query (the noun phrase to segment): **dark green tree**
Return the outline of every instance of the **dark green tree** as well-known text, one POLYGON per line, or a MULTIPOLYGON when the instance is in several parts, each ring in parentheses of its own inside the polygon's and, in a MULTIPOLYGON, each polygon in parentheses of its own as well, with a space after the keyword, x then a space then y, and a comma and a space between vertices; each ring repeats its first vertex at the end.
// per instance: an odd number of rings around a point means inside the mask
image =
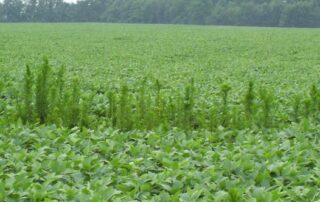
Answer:
POLYGON ((4 0, 4 2, 2 6, 2 17, 4 21, 13 22, 17 22, 22 21, 24 20, 23 11, 24 4, 23 3, 21 0, 4 0))
POLYGON ((0 2, 0 21, 9 22, 116 22, 139 23, 168 23, 191 24, 230 25, 263 26, 311 27, 320 27, 320 0, 315 0, 304 1, 302 0, 245 0, 241 1, 231 0, 135 0, 82 0, 75 4, 71 4, 67 3, 62 0, 5 0, 2 4, 0 2))

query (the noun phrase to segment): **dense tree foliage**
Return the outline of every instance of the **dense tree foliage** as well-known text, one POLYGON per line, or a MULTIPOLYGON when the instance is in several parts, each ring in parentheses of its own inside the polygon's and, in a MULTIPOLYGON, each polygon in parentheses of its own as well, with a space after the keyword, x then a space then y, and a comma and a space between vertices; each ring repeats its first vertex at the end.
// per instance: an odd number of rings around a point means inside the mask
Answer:
POLYGON ((74 4, 67 3, 62 0, 4 0, 0 5, 0 21, 9 22, 111 22, 150 23, 170 23, 193 24, 238 25, 261 26, 279 26, 320 27, 320 0, 245 0, 241 1, 231 0, 130 0, 81 0, 74 4))

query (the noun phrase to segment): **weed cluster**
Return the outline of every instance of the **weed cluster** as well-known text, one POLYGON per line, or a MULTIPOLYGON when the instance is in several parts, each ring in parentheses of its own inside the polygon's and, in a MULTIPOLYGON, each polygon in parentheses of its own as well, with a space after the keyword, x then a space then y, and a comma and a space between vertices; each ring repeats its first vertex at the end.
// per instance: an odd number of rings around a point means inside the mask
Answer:
POLYGON ((309 94, 303 97, 296 94, 285 102, 275 96, 269 88, 254 89, 254 82, 250 81, 244 95, 237 100, 230 98, 231 87, 227 84, 221 84, 219 93, 214 93, 206 99, 200 99, 201 97, 192 78, 183 90, 175 91, 162 85, 159 80, 153 80, 144 79, 130 86, 125 82, 119 86, 113 85, 101 90, 93 90, 90 94, 81 91, 79 78, 75 77, 69 82, 65 77, 65 67, 61 67, 58 72, 53 72, 46 58, 35 76, 33 75, 28 64, 26 68, 23 92, 19 98, 17 106, 17 118, 26 123, 55 124, 60 126, 73 127, 84 127, 95 128, 99 126, 105 126, 127 131, 134 129, 141 130, 149 130, 160 128, 166 130, 174 128, 178 128, 186 131, 203 129, 213 131, 220 127, 234 129, 257 128, 280 128, 296 122, 317 120, 317 112, 320 108, 320 95, 316 85, 312 86, 309 94))
POLYGON ((17 116, 21 119, 23 123, 41 123, 39 124, 53 123, 58 125, 70 127, 81 126, 86 123, 85 113, 83 113, 86 109, 85 107, 81 107, 79 103, 82 103, 79 83, 79 79, 75 77, 72 79, 72 83, 66 87, 66 82, 64 77, 65 67, 63 66, 56 72, 52 72, 52 68, 49 64, 48 59, 45 58, 42 65, 39 68, 35 76, 30 69, 30 65, 26 65, 26 70, 24 78, 24 83, 23 92, 18 100, 17 109, 17 116))

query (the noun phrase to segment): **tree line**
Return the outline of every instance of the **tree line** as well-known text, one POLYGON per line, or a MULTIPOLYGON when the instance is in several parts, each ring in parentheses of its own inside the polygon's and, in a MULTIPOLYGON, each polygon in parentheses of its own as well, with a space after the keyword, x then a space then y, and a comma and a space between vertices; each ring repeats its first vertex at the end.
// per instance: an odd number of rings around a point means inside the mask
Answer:
POLYGON ((140 0, 81 0, 76 3, 67 3, 62 0, 4 0, 0 5, 0 22, 109 22, 132 23, 156 23, 222 25, 264 26, 304 27, 320 27, 320 0, 244 0, 240 1, 236 0, 140 0))

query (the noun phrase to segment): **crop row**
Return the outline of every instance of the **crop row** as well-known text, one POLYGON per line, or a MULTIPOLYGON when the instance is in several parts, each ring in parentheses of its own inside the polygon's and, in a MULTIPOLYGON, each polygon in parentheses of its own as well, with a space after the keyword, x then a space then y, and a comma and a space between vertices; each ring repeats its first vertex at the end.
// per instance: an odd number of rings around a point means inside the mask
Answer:
MULTIPOLYGON (((131 86, 127 83, 117 84, 112 84, 105 88, 87 91, 81 89, 79 78, 67 79, 65 75, 65 68, 62 67, 55 73, 46 58, 35 74, 27 64, 23 84, 23 89, 17 94, 16 98, 10 101, 13 108, 1 107, 0 118, 9 122, 14 122, 20 120, 25 124, 55 124, 59 126, 96 128, 100 126, 110 127, 126 131, 134 129, 143 130, 149 130, 160 128, 166 130, 174 128, 185 130, 208 130, 213 131, 220 127, 233 129, 256 128, 283 128, 293 123, 317 121, 317 115, 320 109, 320 93, 315 85, 311 87, 310 91, 302 95, 298 93, 287 98, 277 97, 270 88, 256 87, 253 81, 248 82, 245 92, 237 98, 231 95, 231 87, 227 84, 221 84, 218 92, 210 92, 205 95, 200 94, 193 79, 181 89, 176 89, 164 86, 158 80, 144 79, 131 86)), ((8 105, 8 101, 4 104, 3 98, 1 105, 8 105)))

